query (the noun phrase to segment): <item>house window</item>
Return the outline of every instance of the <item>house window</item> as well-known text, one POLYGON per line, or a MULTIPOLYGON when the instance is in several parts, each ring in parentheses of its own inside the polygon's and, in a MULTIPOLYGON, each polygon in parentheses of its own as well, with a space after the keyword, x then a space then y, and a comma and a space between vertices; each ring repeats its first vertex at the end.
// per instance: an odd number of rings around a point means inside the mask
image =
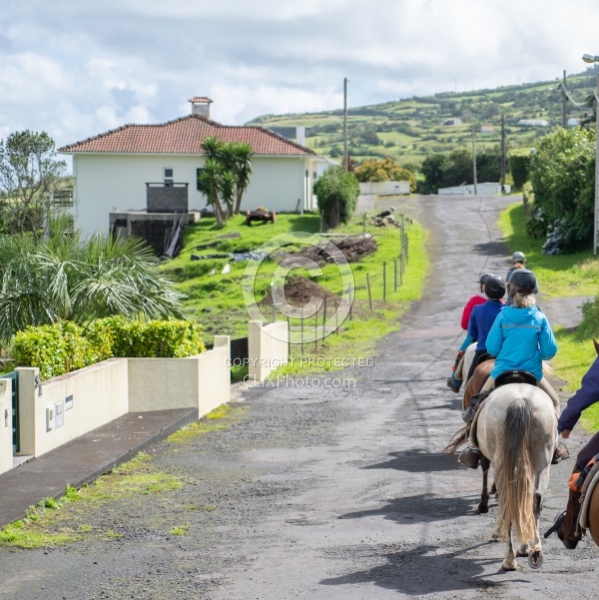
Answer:
POLYGON ((164 168, 164 182, 165 186, 169 186, 173 184, 174 181, 173 176, 173 169, 171 168, 164 168))
POLYGON ((197 168, 196 171, 196 180, 197 190, 200 191, 201 191, 199 182, 200 174, 203 170, 202 168, 197 168))

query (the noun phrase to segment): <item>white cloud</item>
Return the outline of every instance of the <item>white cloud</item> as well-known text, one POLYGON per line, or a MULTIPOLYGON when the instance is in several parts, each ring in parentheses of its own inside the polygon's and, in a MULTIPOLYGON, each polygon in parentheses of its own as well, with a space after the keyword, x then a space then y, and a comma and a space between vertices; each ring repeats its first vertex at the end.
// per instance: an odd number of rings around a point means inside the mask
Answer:
POLYGON ((543 80, 561 79, 563 70, 571 73, 584 71, 583 52, 599 54, 596 25, 599 20, 599 4, 594 0, 579 0, 575 5, 559 0, 376 0, 307 0, 291 3, 274 0, 169 0, 110 0, 83 2, 59 0, 49 3, 42 0, 4 0, 0 20, 0 136, 24 128, 51 133, 58 147, 131 122, 163 122, 189 113, 188 99, 196 94, 212 97, 212 118, 226 124, 240 124, 262 114, 327 110, 343 107, 343 78, 349 78, 349 107, 447 91, 459 91, 543 80))

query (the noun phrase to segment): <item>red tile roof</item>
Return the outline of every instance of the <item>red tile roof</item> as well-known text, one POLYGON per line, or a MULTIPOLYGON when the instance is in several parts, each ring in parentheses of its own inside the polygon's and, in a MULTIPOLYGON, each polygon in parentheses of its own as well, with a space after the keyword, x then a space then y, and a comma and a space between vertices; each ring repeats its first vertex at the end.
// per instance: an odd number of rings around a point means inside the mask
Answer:
POLYGON ((59 148, 59 152, 68 154, 83 153, 120 153, 143 154, 203 154, 199 144, 208 137, 213 136, 226 143, 233 141, 249 143, 255 155, 290 156, 315 155, 316 153, 265 128, 252 126, 225 126, 196 115, 190 115, 163 124, 155 125, 126 125, 117 129, 59 148))

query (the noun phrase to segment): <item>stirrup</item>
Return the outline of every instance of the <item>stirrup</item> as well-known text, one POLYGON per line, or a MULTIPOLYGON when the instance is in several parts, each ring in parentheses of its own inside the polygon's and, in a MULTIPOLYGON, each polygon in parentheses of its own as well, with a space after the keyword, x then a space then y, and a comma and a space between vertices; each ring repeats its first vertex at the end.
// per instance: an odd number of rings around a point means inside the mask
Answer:
POLYGON ((563 524, 565 520, 567 510, 565 510, 555 518, 553 525, 543 534, 544 539, 546 539, 560 528, 563 524))

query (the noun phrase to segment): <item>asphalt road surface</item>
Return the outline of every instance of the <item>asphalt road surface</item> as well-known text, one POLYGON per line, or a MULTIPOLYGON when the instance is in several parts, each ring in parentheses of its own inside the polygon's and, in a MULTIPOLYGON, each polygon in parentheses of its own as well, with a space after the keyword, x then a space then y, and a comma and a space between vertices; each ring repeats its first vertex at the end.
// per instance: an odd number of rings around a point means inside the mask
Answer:
MULTIPOLYGON (((576 551, 567 551, 555 536, 543 542, 544 564, 539 571, 532 571, 522 558, 518 572, 500 572, 505 545, 488 541, 496 512, 495 499, 487 515, 476 514, 481 488, 481 472, 467 469, 442 451, 453 433, 461 427, 460 400, 444 383, 463 334, 458 323, 465 300, 476 291, 479 272, 487 269, 503 275, 511 265, 496 224, 499 212, 510 203, 510 198, 426 197, 390 201, 398 211, 423 223, 430 232, 431 269, 423 297, 404 318, 401 330, 384 338, 372 363, 359 365, 358 357, 341 357, 356 363, 333 375, 339 379, 334 386, 309 378, 300 385, 286 379, 274 387, 237 389, 229 429, 213 432, 183 446, 162 444, 154 450, 154 460, 165 469, 185 477, 190 484, 159 498, 135 496, 87 516, 88 526, 118 531, 122 537, 109 540, 88 539, 66 547, 35 551, 0 550, 0 599, 110 599, 311 600, 379 600, 407 598, 474 599, 478 598, 543 600, 597 597, 599 550, 589 538, 582 541, 576 551), (184 524, 189 528, 184 536, 169 535, 171 527, 184 524)), ((545 530, 565 505, 567 480, 574 458, 552 467, 540 525, 545 530)), ((544 302, 539 303, 556 325, 574 326, 580 301, 544 302)), ((567 444, 573 457, 590 434, 576 430, 567 444)))

